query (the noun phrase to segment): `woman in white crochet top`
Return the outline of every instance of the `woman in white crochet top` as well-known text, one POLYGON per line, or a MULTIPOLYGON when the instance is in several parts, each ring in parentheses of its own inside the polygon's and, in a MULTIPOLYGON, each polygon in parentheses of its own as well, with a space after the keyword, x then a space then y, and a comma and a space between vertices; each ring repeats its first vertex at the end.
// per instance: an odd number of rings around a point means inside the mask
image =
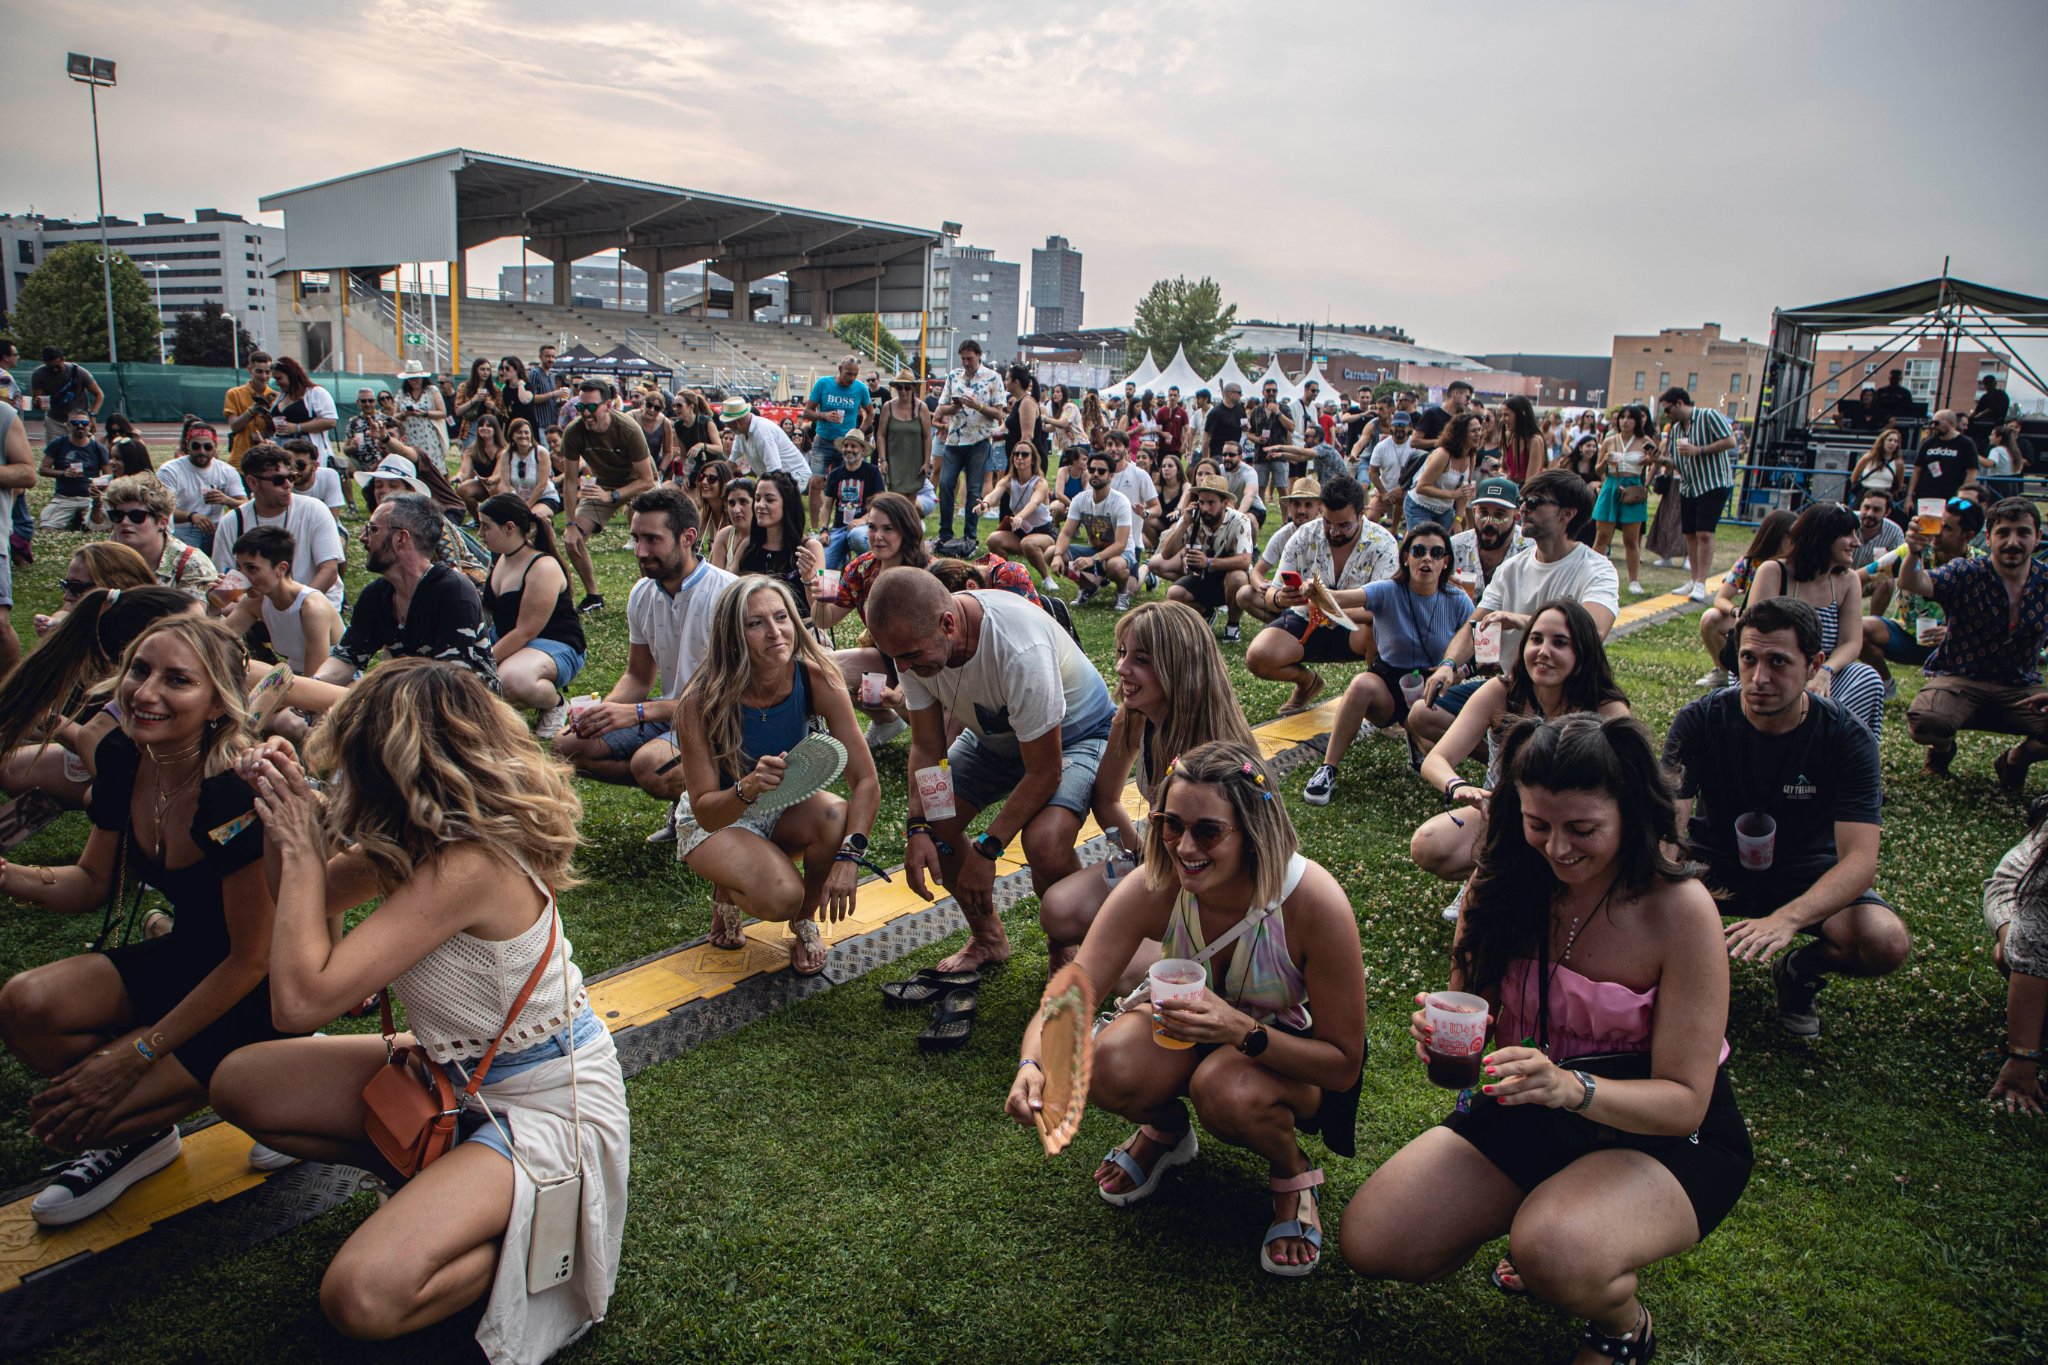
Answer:
MULTIPOLYGON (((321 1305, 339 1330, 376 1340, 417 1330, 490 1295, 478 1339, 493 1361, 540 1359, 602 1316, 615 1274, 625 1208, 629 1129, 622 1075, 609 1034, 591 1012, 555 910, 554 889, 570 885, 580 806, 563 767, 545 756, 519 717, 467 671, 426 659, 389 661, 352 686, 313 736, 307 763, 329 775, 323 799, 280 743, 254 752, 243 768, 281 866, 270 964, 274 1015, 308 1031, 336 1019, 388 982, 406 1008, 412 1036, 446 1072, 459 1097, 471 1066, 504 1031, 478 1099, 461 1118, 457 1145, 396 1191, 344 1244, 322 1282, 321 1305), (526 1247, 536 1185, 581 1167, 582 1192, 574 1274, 566 1281, 529 1296, 526 1247), (328 921, 376 897, 379 906, 334 943, 328 921), (527 1004, 507 1028, 507 1014, 544 952, 549 959, 527 1004)), ((210 1098, 218 1111, 281 1153, 358 1166, 398 1179, 365 1134, 363 1088, 387 1061, 382 1037, 311 1037, 236 1051, 217 1070, 210 1098)))

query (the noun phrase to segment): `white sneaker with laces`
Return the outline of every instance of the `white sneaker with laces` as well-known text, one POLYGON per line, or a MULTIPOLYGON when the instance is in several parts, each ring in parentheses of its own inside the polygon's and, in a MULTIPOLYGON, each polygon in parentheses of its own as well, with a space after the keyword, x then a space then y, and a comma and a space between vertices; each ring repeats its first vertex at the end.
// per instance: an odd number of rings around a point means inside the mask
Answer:
POLYGON ((1645 589, 1641 582, 1633 580, 1628 584, 1628 590, 1631 595, 1640 596, 1645 593, 1645 589))
POLYGON ((175 1125, 161 1133, 121 1147, 91 1150, 82 1154, 35 1197, 29 1208, 34 1221, 43 1226, 67 1226, 104 1209, 135 1183, 172 1163, 181 1151, 181 1137, 175 1125))
POLYGON ((1731 680, 1729 675, 1725 669, 1716 667, 1695 681, 1695 686, 1706 689, 1717 690, 1727 687, 1731 680))
POLYGON ((1336 770, 1332 765, 1325 763, 1317 767, 1304 788, 1303 797, 1311 805, 1326 806, 1330 803, 1335 784, 1336 770))
POLYGON ((1115 611, 1119 613, 1127 612, 1131 605, 1131 592, 1125 591, 1117 594, 1115 600, 1115 611))
POLYGON ((871 723, 866 735, 866 742, 871 751, 877 751, 909 729, 908 722, 900 716, 894 716, 887 720, 871 723))
POLYGON ((540 712, 536 723, 535 736, 538 742, 546 742, 555 737, 565 724, 569 713, 569 704, 565 697, 560 699, 556 705, 540 712))
POLYGON ((1441 917, 1447 922, 1455 924, 1460 918, 1465 902, 1465 886, 1461 884, 1457 894, 1449 904, 1445 906, 1441 912, 1441 917))

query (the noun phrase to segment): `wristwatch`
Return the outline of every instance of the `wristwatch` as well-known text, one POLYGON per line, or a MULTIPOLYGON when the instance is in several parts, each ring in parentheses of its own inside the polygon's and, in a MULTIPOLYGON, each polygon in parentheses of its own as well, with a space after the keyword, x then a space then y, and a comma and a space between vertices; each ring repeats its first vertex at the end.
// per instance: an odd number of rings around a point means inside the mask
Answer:
POLYGON ((1584 1097, 1580 1103, 1573 1107, 1573 1112, 1585 1112, 1590 1106, 1594 1098, 1596 1087, 1595 1079, 1585 1071, 1577 1070, 1572 1073, 1584 1088, 1584 1097))
POLYGON ((842 843, 840 851, 851 854, 857 857, 865 857, 868 851, 870 841, 867 835, 856 832, 847 835, 842 843))
POLYGON ((1265 1026, 1256 1024, 1253 1028, 1238 1045, 1238 1050, 1248 1057, 1256 1058, 1265 1051, 1269 1041, 1269 1036, 1265 1026))
POLYGON ((998 860, 1003 854, 1005 847, 1004 843, 991 833, 984 833, 972 841, 972 848, 991 862, 998 860))

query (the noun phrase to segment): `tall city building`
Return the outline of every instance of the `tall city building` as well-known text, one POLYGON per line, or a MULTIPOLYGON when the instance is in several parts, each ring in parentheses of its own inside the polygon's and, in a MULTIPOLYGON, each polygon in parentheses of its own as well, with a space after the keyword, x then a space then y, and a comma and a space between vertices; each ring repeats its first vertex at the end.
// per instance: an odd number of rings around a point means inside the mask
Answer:
POLYGON ((1082 253, 1071 248, 1067 239, 1061 236, 1048 236, 1044 249, 1033 249, 1031 265, 1031 305, 1034 317, 1033 330, 1040 333, 1079 329, 1083 326, 1082 253))
POLYGON ((959 342, 971 337, 982 345, 984 361, 991 365, 1006 364, 1017 355, 1020 331, 1022 270, 1018 263, 995 260, 992 249, 960 245, 961 225, 949 222, 942 226, 942 246, 930 256, 930 314, 884 312, 880 324, 895 335, 914 368, 921 336, 930 368, 940 370, 952 366, 959 342))

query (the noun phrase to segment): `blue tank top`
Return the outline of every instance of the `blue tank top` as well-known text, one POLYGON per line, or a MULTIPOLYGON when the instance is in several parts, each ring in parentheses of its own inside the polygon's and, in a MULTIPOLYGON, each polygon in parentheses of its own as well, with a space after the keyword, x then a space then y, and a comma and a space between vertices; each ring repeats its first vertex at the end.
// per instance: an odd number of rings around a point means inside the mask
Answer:
MULTIPOLYGON (((784 754, 806 737, 811 711, 807 668, 800 663, 793 666, 793 680, 789 696, 765 710, 742 704, 743 776, 763 756, 784 754)), ((721 787, 736 786, 737 777, 721 773, 721 787)))

